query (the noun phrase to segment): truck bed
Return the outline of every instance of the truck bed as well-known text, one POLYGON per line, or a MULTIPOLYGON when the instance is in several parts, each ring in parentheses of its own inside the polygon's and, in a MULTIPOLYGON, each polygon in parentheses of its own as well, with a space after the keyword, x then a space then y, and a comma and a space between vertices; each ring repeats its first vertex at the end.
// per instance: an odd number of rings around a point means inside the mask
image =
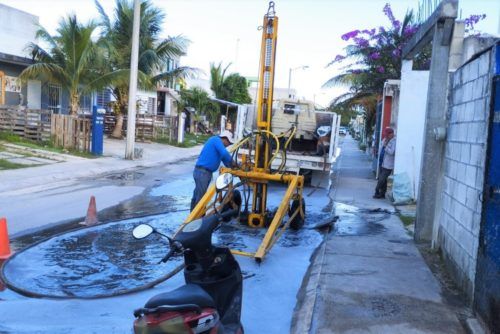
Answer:
MULTIPOLYGON (((287 160, 285 169, 288 171, 293 171, 295 172, 300 169, 314 170, 321 171, 325 171, 329 172, 332 164, 335 160, 337 155, 333 155, 331 160, 328 155, 322 156, 310 155, 306 155, 301 152, 295 152, 287 152, 287 160)), ((281 157, 279 156, 273 160, 272 167, 277 168, 281 165, 281 157)), ((248 154, 248 149, 240 149, 239 152, 241 154, 248 154)))

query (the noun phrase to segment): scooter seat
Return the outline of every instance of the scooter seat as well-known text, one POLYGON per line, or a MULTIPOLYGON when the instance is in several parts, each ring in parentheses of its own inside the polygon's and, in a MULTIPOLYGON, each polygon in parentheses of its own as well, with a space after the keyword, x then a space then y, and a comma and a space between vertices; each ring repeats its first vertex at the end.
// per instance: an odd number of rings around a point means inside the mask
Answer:
POLYGON ((145 308, 155 308, 161 306, 171 306, 191 304, 197 305, 202 308, 207 307, 215 307, 215 303, 213 299, 207 292, 197 285, 193 284, 187 284, 169 292, 159 294, 153 297, 145 304, 145 308))

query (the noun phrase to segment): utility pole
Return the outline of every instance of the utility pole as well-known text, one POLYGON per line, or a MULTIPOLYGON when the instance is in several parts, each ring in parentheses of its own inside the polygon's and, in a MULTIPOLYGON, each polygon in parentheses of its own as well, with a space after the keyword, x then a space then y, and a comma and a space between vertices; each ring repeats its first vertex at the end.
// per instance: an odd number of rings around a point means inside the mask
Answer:
POLYGON ((309 66, 307 65, 304 65, 293 68, 289 68, 289 72, 288 89, 288 97, 291 98, 290 89, 291 91, 291 79, 292 71, 299 69, 300 69, 304 70, 309 68, 309 66))
POLYGON ((135 145, 135 136, 136 114, 136 95, 137 89, 138 67, 139 39, 140 15, 141 0, 134 0, 134 14, 133 23, 132 44, 132 48, 130 68, 129 96, 128 107, 127 133, 125 159, 132 160, 134 159, 135 145))

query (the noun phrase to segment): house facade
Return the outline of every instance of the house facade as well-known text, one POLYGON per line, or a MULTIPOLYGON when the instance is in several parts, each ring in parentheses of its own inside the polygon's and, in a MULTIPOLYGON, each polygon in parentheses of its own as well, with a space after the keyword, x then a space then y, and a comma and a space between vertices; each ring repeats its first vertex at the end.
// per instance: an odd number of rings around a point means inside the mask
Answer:
POLYGON ((21 72, 33 62, 28 58, 25 50, 26 46, 30 43, 36 42, 36 35, 37 25, 39 21, 38 17, 10 7, 0 4, 0 105, 20 106, 28 106, 35 109, 40 109, 41 105, 41 83, 38 81, 31 81, 26 84, 22 85, 18 79, 21 72))
MULTIPOLYGON (((49 82, 44 82, 37 80, 30 80, 26 83, 22 83, 19 79, 21 72, 33 63, 26 49, 30 43, 37 43, 36 34, 39 22, 39 17, 5 5, 0 4, 0 105, 24 107, 30 109, 37 109, 50 110, 55 113, 67 114, 69 110, 69 94, 61 85, 49 82)), ((91 112, 93 103, 104 107, 108 106, 111 99, 109 89, 90 95, 82 96, 80 103, 80 112, 86 114, 91 112)))

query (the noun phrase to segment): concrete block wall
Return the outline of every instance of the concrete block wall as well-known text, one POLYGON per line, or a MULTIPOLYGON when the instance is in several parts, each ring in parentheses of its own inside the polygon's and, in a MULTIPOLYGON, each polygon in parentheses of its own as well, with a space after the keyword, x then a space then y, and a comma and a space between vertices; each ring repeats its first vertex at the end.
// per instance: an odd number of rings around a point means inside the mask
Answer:
POLYGON ((448 267, 452 272, 457 282, 472 300, 474 288, 482 205, 481 199, 484 179, 489 110, 491 94, 491 50, 459 68, 452 76, 449 99, 448 125, 444 161, 444 174, 441 210, 439 214, 438 241, 448 267))

